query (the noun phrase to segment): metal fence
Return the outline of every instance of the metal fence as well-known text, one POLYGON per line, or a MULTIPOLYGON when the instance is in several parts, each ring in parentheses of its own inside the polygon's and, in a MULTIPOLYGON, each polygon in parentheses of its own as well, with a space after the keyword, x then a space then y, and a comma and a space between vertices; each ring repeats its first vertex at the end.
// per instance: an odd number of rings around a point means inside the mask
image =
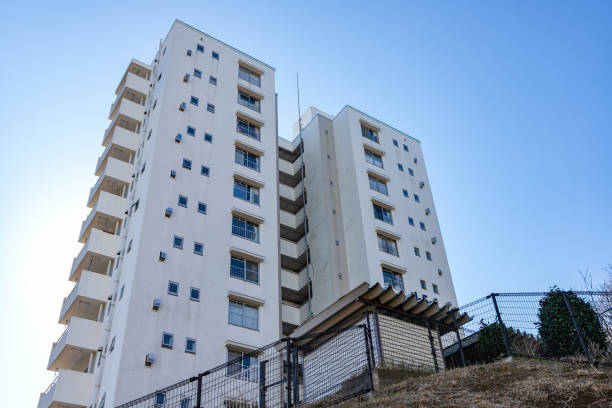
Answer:
POLYGON ((612 366, 612 292, 570 292, 554 289, 549 292, 531 293, 494 293, 465 305, 459 312, 469 314, 470 320, 459 327, 452 312, 444 316, 416 316, 381 305, 373 305, 351 326, 296 338, 285 338, 183 381, 120 406, 140 408, 166 407, 173 408, 263 408, 320 407, 329 406, 372 390, 386 370, 435 371, 491 362, 510 357, 548 359, 558 361, 612 366))

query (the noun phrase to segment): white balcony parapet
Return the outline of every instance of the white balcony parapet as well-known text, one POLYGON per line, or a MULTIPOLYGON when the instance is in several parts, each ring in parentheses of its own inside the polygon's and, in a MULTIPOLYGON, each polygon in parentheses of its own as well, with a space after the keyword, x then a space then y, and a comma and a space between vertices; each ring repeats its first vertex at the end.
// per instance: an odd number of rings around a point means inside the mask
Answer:
POLYGON ((290 175, 293 176, 297 175, 301 170, 302 161, 298 159, 292 163, 288 161, 281 158, 280 157, 278 161, 279 167, 279 172, 282 172, 290 175))
POLYGON ((283 303, 281 309, 282 322, 291 324, 292 325, 298 326, 305 322, 308 318, 308 304, 306 303, 299 307, 297 307, 283 303))
MULTIPOLYGON (((124 216, 127 209, 127 199, 123 197, 104 191, 100 191, 97 201, 85 220, 83 221, 79 236, 79 242, 84 243, 87 239, 91 230, 95 228, 92 223, 97 215, 109 217, 120 223, 124 216)), ((119 231, 114 231, 112 232, 116 233, 119 231)))
POLYGON ((135 133, 123 128, 118 127, 114 132, 110 142, 106 146, 104 151, 97 161, 95 173, 98 177, 100 175, 106 163, 106 160, 110 157, 109 154, 113 148, 119 147, 129 151, 135 154, 138 147, 138 135, 135 133))
MULTIPOLYGON (((86 263, 89 256, 90 256, 104 260, 112 261, 114 260, 119 249, 120 237, 116 235, 113 235, 93 228, 88 239, 79 253, 74 259, 72 265, 69 280, 74 281, 78 280, 83 269, 92 270, 90 266, 86 263)), ((102 273, 102 271, 93 270, 95 271, 93 272, 102 273)))
POLYGON ((109 113, 109 119, 112 119, 115 114, 118 107, 122 100, 126 99, 139 105, 144 106, 145 101, 148 90, 148 81, 145 80, 133 74, 128 73, 130 80, 131 78, 130 85, 134 85, 135 87, 129 87, 127 81, 125 86, 121 89, 111 107, 109 113), (138 81, 133 79, 134 77, 138 78, 147 84, 143 87, 138 81), (134 88, 139 88, 146 90, 143 92, 134 88))
POLYGON ((301 255, 305 253, 306 249, 305 237, 302 237, 297 243, 281 238, 280 241, 280 250, 281 254, 295 259, 299 258, 301 255))
POLYGON ((57 341, 53 344, 50 355, 47 369, 51 370, 68 369, 72 369, 79 356, 80 352, 94 352, 103 344, 104 340, 103 334, 104 334, 103 324, 99 322, 87 319, 77 317, 73 317, 69 325, 57 341), (78 351, 74 354, 72 351, 78 351))
POLYGON ((280 224, 293 229, 297 229, 304 221, 304 209, 300 208, 296 214, 291 213, 280 209, 279 220, 280 224))
POLYGON ((98 311, 100 306, 108 301, 108 297, 112 292, 112 277, 85 270, 82 272, 79 280, 68 296, 64 299, 59 318, 59 322, 68 324, 73 316, 93 320, 97 319, 98 311), (79 302, 84 302, 88 305, 84 308, 79 302))
POLYGON ((135 120, 142 123, 144 116, 145 107, 142 105, 125 98, 119 98, 117 106, 113 106, 113 110, 114 114, 109 116, 109 119, 112 119, 118 115, 122 115, 135 120))
POLYGON ((120 124, 123 123, 123 118, 119 117, 119 115, 115 115, 112 120, 110 124, 105 131, 102 142, 102 146, 106 147, 109 142, 114 135, 119 129, 123 129, 135 135, 136 139, 138 134, 139 128, 136 121, 132 121, 132 128, 126 127, 120 124))
POLYGON ((93 374, 61 369, 48 388, 40 396, 37 408, 74 407, 87 407, 90 403, 89 399, 94 383, 94 379, 93 374))
POLYGON ((279 184, 279 195, 293 202, 301 196, 303 189, 303 179, 294 187, 290 187, 284 184, 279 184))
MULTIPOLYGON (((91 188, 88 200, 88 206, 93 207, 97 200, 101 187, 105 180, 113 180, 123 185, 127 185, 131 184, 134 165, 112 158, 108 158, 107 162, 95 185, 91 188)), ((113 192, 116 195, 122 196, 126 193, 122 188, 119 192, 121 186, 115 186, 118 190, 113 192)))
POLYGON ((307 276, 306 269, 305 267, 298 273, 294 272, 281 268, 281 287, 282 287, 298 292, 304 288, 307 284, 307 276))

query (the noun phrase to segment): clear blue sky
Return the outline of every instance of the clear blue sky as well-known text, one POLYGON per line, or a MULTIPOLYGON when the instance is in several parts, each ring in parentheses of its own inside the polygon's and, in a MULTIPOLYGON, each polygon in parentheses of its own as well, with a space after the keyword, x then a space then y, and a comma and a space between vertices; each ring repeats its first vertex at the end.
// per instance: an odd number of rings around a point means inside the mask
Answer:
POLYGON ((56 322, 63 296, 69 294, 68 271, 79 248, 76 241, 81 222, 87 214, 86 197, 95 180, 93 173, 115 88, 132 56, 148 63, 176 17, 276 67, 280 133, 288 137, 296 117, 295 72, 300 71, 303 107, 314 105, 334 115, 348 103, 421 140, 459 302, 465 303, 492 291, 540 291, 554 284, 568 289, 581 286, 578 269, 590 269, 598 280, 604 278, 600 268, 612 260, 612 2, 539 1, 495 2, 295 2, 106 2, 15 2, 3 4, 0 28, 0 87, 1 159, 0 244, 3 250, 0 279, 5 290, 0 304, 3 334, 0 338, 0 384, 4 406, 33 406, 52 377, 44 371, 51 344, 62 331, 56 322))

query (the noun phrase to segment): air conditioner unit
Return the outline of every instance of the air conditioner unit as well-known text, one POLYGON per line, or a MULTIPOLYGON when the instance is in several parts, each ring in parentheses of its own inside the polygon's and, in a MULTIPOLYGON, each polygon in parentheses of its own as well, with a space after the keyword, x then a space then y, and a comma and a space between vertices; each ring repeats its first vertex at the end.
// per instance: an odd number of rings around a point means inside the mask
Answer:
POLYGON ((189 49, 187 51, 187 56, 191 56, 192 55, 192 51, 193 50, 189 49))
POLYGON ((423 189, 425 185, 425 184, 422 180, 419 184, 419 188, 423 189))
POLYGON ((426 208, 425 210, 425 214, 428 215, 430 215, 431 211, 430 208, 426 208))
POLYGON ((179 109, 180 111, 184 111, 186 108, 186 103, 184 102, 180 104, 179 109))
POLYGON ((418 161, 419 160, 415 157, 413 160, 414 163, 416 164, 418 161))
POLYGON ((175 136, 175 141, 176 143, 180 143, 182 140, 182 133, 181 135, 180 133, 175 136))
POLYGON ((166 260, 167 256, 167 254, 165 252, 161 251, 159 255, 159 260, 163 262, 166 260))
POLYGON ((171 170, 170 173, 170 177, 172 178, 176 178, 176 172, 175 170, 171 170))
POLYGON ((152 353, 148 353, 145 358, 145 366, 149 367, 154 363, 155 359, 155 355, 152 353))
POLYGON ((159 310, 159 308, 161 305, 161 300, 159 298, 155 298, 153 301, 153 304, 152 309, 155 311, 159 310))
POLYGON ((432 237, 431 240, 432 244, 434 244, 434 246, 437 242, 437 237, 432 237))
POLYGON ((173 213, 173 209, 172 207, 168 207, 165 211, 165 216, 167 217, 171 217, 172 213, 173 213))
POLYGON ((185 82, 188 82, 190 75, 189 73, 186 73, 183 78, 184 83, 185 82))

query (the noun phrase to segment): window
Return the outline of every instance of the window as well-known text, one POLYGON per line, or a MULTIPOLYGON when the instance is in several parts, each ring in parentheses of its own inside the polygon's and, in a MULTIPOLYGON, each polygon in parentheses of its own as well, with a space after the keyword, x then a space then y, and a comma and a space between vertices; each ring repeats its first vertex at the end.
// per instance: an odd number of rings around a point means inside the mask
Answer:
POLYGON ((392 215, 391 211, 378 205, 373 203, 373 207, 374 215, 375 218, 390 224, 393 224, 392 215))
POLYGON ((193 252, 198 255, 203 255, 204 246, 202 243, 198 242, 194 242, 194 248, 193 252))
POLYGON ((183 243, 184 239, 181 237, 175 235, 173 239, 173 245, 174 247, 179 249, 183 249, 183 243))
POLYGON ((377 143, 379 143, 378 132, 362 124, 361 126, 361 130, 362 136, 368 139, 377 143))
POLYGON ((442 269, 438 269, 438 275, 441 276, 443 275, 443 273, 442 269))
POLYGON ((414 176, 414 172, 412 168, 408 168, 408 172, 410 176, 414 176))
POLYGON ((178 296, 178 291, 179 285, 177 282, 169 281, 168 284, 168 294, 176 296, 178 296))
POLYGON ((409 194, 407 190, 406 189, 402 189, 403 196, 405 197, 409 197, 409 194))
POLYGON ((430 252, 428 251, 426 251, 426 259, 430 261, 432 261, 432 256, 430 252))
POLYGON ((424 223, 423 222, 419 222, 420 228, 421 230, 426 231, 426 227, 424 223))
POLYGON ((432 289, 435 294, 439 294, 439 292, 438 285, 436 284, 432 284, 432 289))
POLYGON ((215 86, 217 85, 217 78, 212 76, 210 76, 209 79, 209 83, 215 86))
POLYGON ((255 242, 259 242, 258 229, 258 225, 246 220, 236 216, 233 216, 232 223, 232 234, 255 242))
POLYGON ((218 60, 219 60, 219 55, 218 53, 213 51, 212 54, 212 58, 218 60))
POLYGON ((365 156, 366 162, 367 162, 381 168, 384 168, 383 165, 382 157, 379 155, 367 149, 364 149, 365 156))
POLYGON ((259 156, 236 147, 235 154, 235 163, 239 164, 254 170, 260 171, 260 160, 259 156))
POLYGON ((399 170, 403 172, 404 170, 403 165, 401 163, 397 163, 397 166, 399 170))
POLYGON ((424 280, 420 280, 420 285, 422 289, 427 290, 426 282, 424 280))
POLYGON ((199 102, 199 99, 193 96, 191 96, 190 101, 191 104, 197 106, 198 106, 199 102))
POLYGON ((205 133, 204 138, 205 141, 211 143, 212 143, 213 137, 211 134, 207 133, 205 133))
POLYGON ((420 202, 420 199, 418 195, 416 194, 414 194, 413 197, 414 197, 414 201, 416 202, 420 202))
POLYGON ((399 147, 398 141, 394 139, 393 140, 393 144, 395 147, 399 147))
POLYGON ((252 96, 241 91, 238 91, 238 102, 239 104, 248 108, 256 112, 260 112, 260 100, 252 96))
MULTIPOLYGON (((168 348, 172 348, 173 346, 173 339, 174 335, 170 333, 164 332, 163 331, 162 340, 162 347, 168 348)), ((164 396, 164 401, 165 399, 165 394, 164 396)))
POLYGON ((204 46, 200 44, 197 44, 197 51, 203 53, 204 53, 204 46))
POLYGON ((120 290, 120 293, 119 300, 121 300, 124 294, 125 287, 125 283, 124 286, 123 284, 120 290))
POLYGON ((235 180, 234 183, 234 188, 233 193, 234 197, 250 202, 254 204, 259 205, 260 200, 259 199, 259 189, 245 183, 235 180))
POLYGON ((415 226, 415 223, 413 218, 412 217, 408 217, 408 219, 409 225, 414 226, 415 226))
POLYGON ((200 289, 198 288, 191 287, 190 290, 190 300, 197 301, 201 300, 200 299, 200 289))
POLYGON ((188 198, 186 196, 180 195, 179 194, 178 201, 178 205, 183 207, 187 207, 188 202, 188 198))
POLYGON ((152 134, 152 129, 150 129, 147 136, 147 140, 150 139, 150 138, 152 134))
POLYGON ((421 256, 420 253, 420 249, 418 247, 414 247, 414 251, 415 255, 419 257, 421 256))
POLYGON ((387 187, 386 182, 371 175, 368 176, 369 180, 370 189, 377 191, 385 195, 388 195, 388 191, 387 187))
POLYGON ((187 128, 186 133, 191 136, 195 136, 196 130, 195 128, 191 126, 187 126, 187 128))
POLYGON ((166 398, 166 394, 163 392, 156 392, 155 397, 155 406, 158 407, 162 406, 165 404, 166 398))
POLYGON ((194 72, 193 73, 194 77, 200 78, 201 79, 202 72, 200 70, 194 69, 194 72))
POLYGON ((185 352, 196 354, 196 340, 191 338, 186 338, 185 341, 185 352))
POLYGON ((215 105, 208 103, 207 106, 207 111, 213 113, 215 113, 215 105))
POLYGON ((237 121, 237 132, 257 140, 260 140, 260 127, 255 125, 244 119, 238 118, 237 121))
POLYGON ((240 78, 256 86, 260 87, 261 85, 261 79, 260 75, 253 71, 241 65, 239 67, 239 78, 240 78))
POLYGON ((228 353, 227 360, 229 364, 227 366, 227 375, 237 378, 250 381, 258 382, 258 372, 259 368, 258 363, 258 357, 244 352, 230 349, 228 349, 228 353))
POLYGON ((188 159, 184 158, 182 164, 183 168, 185 168, 191 170, 192 165, 192 161, 188 159))
POLYGON ((190 408, 190 398, 188 397, 184 397, 186 398, 181 399, 180 408, 190 408))
POLYGON ((202 202, 198 202, 198 204, 197 211, 203 214, 206 214, 207 209, 207 205, 206 204, 202 202))
POLYGON ((230 276, 250 282, 255 283, 259 283, 259 265, 256 263, 236 256, 232 256, 230 264, 230 276))
POLYGON ((405 144, 403 144, 403 147, 404 151, 408 152, 409 150, 407 145, 405 144))
POLYGON ((258 308, 250 306, 240 302, 231 300, 229 302, 229 312, 228 323, 251 329, 258 330, 258 308))
POLYGON ((378 239, 378 247, 380 251, 396 256, 399 256, 397 245, 396 241, 388 238, 382 235, 379 234, 377 235, 378 239))
POLYGON ((109 352, 112 352, 114 349, 115 348, 116 336, 114 336, 111 341, 109 348, 109 352))
POLYGON ((127 251, 128 254, 131 251, 132 245, 133 240, 130 240, 128 244, 127 251))
POLYGON ((384 282, 385 286, 390 286, 395 289, 402 291, 404 290, 403 278, 401 274, 390 270, 385 268, 382 268, 384 282))
POLYGON ((209 167, 202 165, 201 168, 201 175, 208 177, 209 177, 210 170, 209 167))

